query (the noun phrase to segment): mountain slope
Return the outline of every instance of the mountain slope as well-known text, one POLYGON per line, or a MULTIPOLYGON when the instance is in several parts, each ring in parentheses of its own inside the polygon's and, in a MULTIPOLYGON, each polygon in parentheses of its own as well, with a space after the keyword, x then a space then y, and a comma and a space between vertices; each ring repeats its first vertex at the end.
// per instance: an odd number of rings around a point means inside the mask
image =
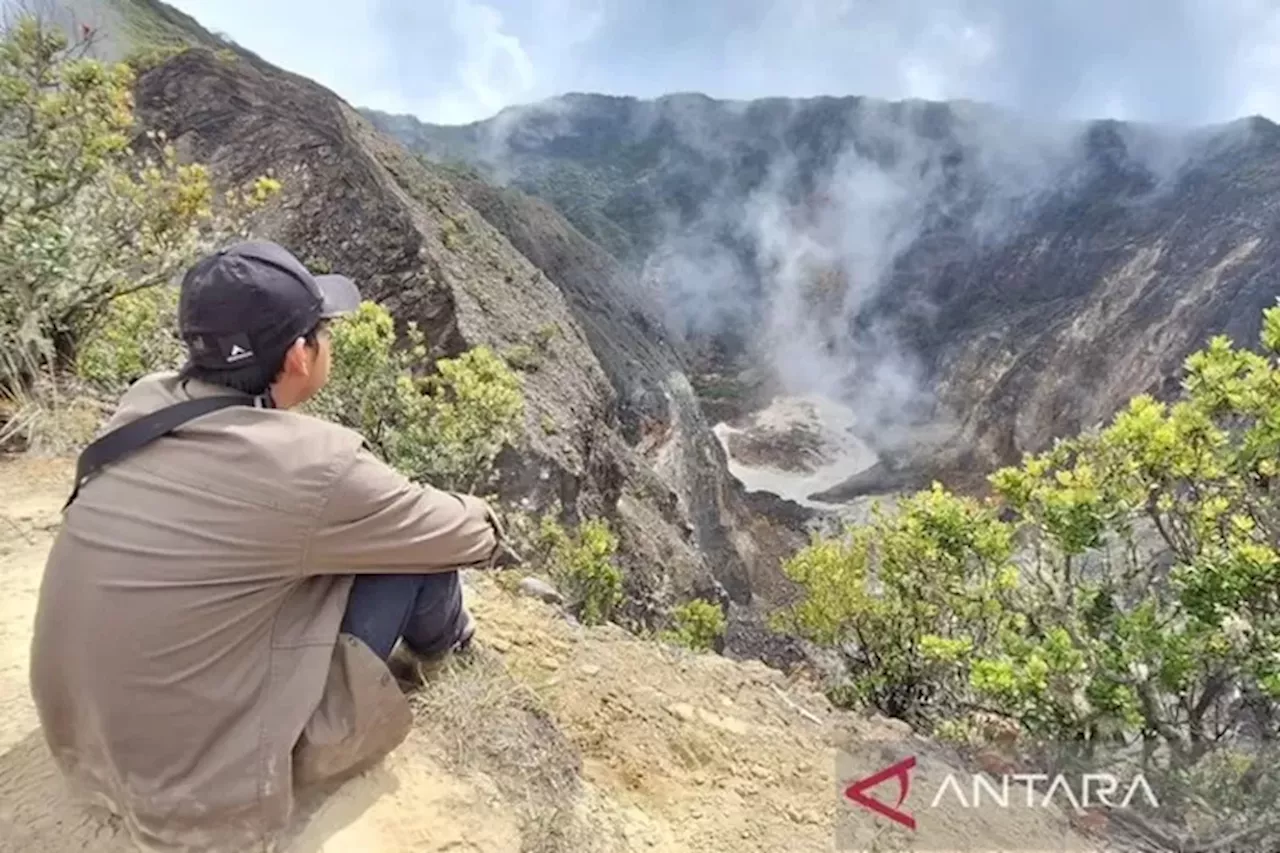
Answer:
POLYGON ((93 54, 104 59, 118 61, 137 51, 204 47, 213 50, 227 50, 241 57, 261 62, 259 57, 237 45, 225 36, 210 31, 189 15, 158 0, 42 0, 17 7, 22 11, 30 10, 65 27, 78 38, 86 27, 93 32, 93 54))
MULTIPOLYGON (((400 322, 419 321, 435 356, 450 356, 482 343, 500 352, 545 350, 537 363, 526 366, 527 425, 524 448, 503 458, 503 495, 537 513, 559 504, 570 517, 609 516, 621 535, 635 617, 647 621, 671 598, 726 589, 731 599, 746 604, 753 594, 746 574, 752 543, 733 530, 728 475, 706 424, 662 399, 671 391, 661 384, 647 386, 659 406, 643 427, 620 406, 618 388, 627 391, 627 375, 641 376, 642 365, 661 366, 641 337, 610 336, 610 348, 597 357, 602 335, 582 331, 589 318, 580 308, 582 291, 559 287, 467 202, 445 174, 412 158, 327 90, 307 81, 244 61, 226 62, 203 50, 192 50, 143 74, 137 88, 137 112, 145 126, 164 130, 186 154, 211 165, 219 181, 240 182, 271 168, 284 185, 283 197, 261 221, 263 232, 294 250, 305 261, 324 264, 353 276, 365 296, 385 303, 400 322), (705 452, 699 481, 690 484, 661 459, 705 452)), ((660 382, 678 389, 683 378, 670 360, 660 382)), ((542 216, 553 229, 560 218, 547 211, 542 216)))
POLYGON ((708 368, 764 363, 793 394, 817 391, 841 398, 863 413, 863 436, 880 450, 883 462, 820 498, 834 499, 917 484, 937 475, 960 487, 977 487, 985 470, 1104 418, 1133 394, 1164 390, 1184 356, 1219 331, 1248 344, 1276 290, 1264 272, 1276 262, 1280 129, 1261 118, 1201 129, 1169 129, 1113 122, 1036 124, 992 108, 968 103, 882 102, 864 98, 771 99, 740 103, 682 94, 652 101, 571 94, 462 127, 437 127, 365 110, 373 122, 429 157, 462 161, 549 201, 665 296, 667 327, 695 353, 713 353, 708 368))

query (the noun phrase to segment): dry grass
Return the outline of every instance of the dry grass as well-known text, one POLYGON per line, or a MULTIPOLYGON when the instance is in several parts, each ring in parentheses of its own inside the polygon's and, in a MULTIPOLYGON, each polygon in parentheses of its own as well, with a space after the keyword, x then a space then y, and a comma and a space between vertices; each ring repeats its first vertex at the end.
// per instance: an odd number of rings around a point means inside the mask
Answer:
POLYGON ((595 848, 593 827, 582 805, 581 759, 533 690, 509 674, 500 657, 482 646, 478 639, 469 652, 456 658, 424 688, 411 696, 417 724, 443 750, 448 767, 458 775, 485 774, 494 781, 505 799, 519 816, 522 840, 521 853, 585 853, 595 848))
POLYGON ((65 455, 74 453, 92 441, 105 418, 109 408, 85 386, 71 377, 57 374, 26 359, 19 361, 9 354, 0 353, 0 450, 20 450, 39 455, 65 455))

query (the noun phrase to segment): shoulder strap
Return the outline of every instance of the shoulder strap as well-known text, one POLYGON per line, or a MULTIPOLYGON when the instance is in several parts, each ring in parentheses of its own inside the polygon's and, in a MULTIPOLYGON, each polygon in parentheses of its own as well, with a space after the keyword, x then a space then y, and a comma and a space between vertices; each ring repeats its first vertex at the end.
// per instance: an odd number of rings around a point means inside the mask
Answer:
POLYGON ((64 512, 76 498, 82 485, 99 470, 191 420, 214 411, 236 405, 253 405, 253 398, 237 396, 217 396, 187 400, 161 409, 123 425, 100 437, 86 447, 78 458, 74 489, 63 508, 64 512))

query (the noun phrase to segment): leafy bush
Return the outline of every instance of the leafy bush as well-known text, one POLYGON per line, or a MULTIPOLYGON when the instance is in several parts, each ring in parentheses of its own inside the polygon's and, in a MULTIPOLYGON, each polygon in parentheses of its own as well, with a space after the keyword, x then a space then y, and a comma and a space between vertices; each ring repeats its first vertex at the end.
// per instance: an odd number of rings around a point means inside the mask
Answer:
POLYGON ((384 307, 365 301, 355 315, 336 322, 332 329, 333 364, 329 383, 307 406, 312 412, 360 431, 382 457, 410 477, 444 488, 471 491, 488 477, 498 452, 519 438, 525 409, 520 379, 490 350, 480 346, 452 359, 441 359, 430 365, 423 336, 415 324, 408 324, 403 342, 398 342, 394 322, 384 307), (434 373, 422 375, 433 366, 434 373))
POLYGON ((520 344, 509 348, 504 352, 503 357, 506 362, 516 369, 525 372, 534 372, 540 367, 542 362, 540 354, 530 345, 520 344))
POLYGON ((571 535, 551 515, 542 517, 539 534, 539 550, 552 578, 572 609, 585 625, 599 624, 610 619, 623 598, 622 573, 613 560, 618 546, 618 539, 604 519, 594 518, 584 521, 571 535))
MULTIPOLYGON (((29 15, 18 18, 0 34, 0 169, 6 189, 0 195, 0 279, 4 280, 5 298, 0 301, 0 393, 8 400, 21 400, 23 409, 48 403, 54 398, 41 390, 60 387, 62 372, 76 364, 79 347, 110 317, 115 300, 172 281, 184 267, 217 242, 245 232, 248 214, 280 189, 277 182, 260 178, 247 192, 229 191, 219 205, 207 170, 200 164, 180 164, 174 147, 159 134, 139 134, 134 124, 132 92, 134 73, 127 63, 105 64, 86 57, 87 42, 72 43, 63 32, 29 15)), ((102 367, 100 355, 90 357, 91 371, 102 367)), ((124 308, 125 317, 136 315, 138 304, 124 308)), ((24 416, 16 419, 31 424, 42 419, 24 416)))
POLYGON ((1011 563, 1012 531, 996 517, 995 511, 970 499, 954 496, 937 487, 901 501, 893 516, 876 509, 872 524, 852 530, 848 538, 813 542, 784 566, 785 573, 805 590, 806 598, 777 616, 779 624, 826 645, 842 646, 851 641, 856 647, 852 681, 840 688, 852 698, 919 725, 942 710, 955 713, 967 691, 963 661, 996 640, 1002 629, 1014 629, 1005 599, 1017 576, 1011 563))
POLYGON ((720 607, 711 602, 698 599, 690 601, 676 608, 673 613, 674 628, 663 633, 661 639, 698 651, 713 650, 725 631, 726 625, 724 614, 720 607))
POLYGON ((534 346, 541 352, 546 353, 550 348, 553 341, 562 334, 560 327, 554 323, 542 325, 534 332, 534 346))
POLYGON ((1031 741, 1079 744, 1086 755, 1141 746, 1143 767, 1186 785, 1199 778, 1200 789, 1162 803, 1162 817, 1184 828, 1194 810, 1216 815, 1215 799, 1241 790, 1205 782, 1205 767, 1229 767, 1237 780, 1273 773, 1261 751, 1241 744, 1270 744, 1280 735, 1280 514, 1276 499, 1280 444, 1280 307, 1265 312, 1261 353, 1236 348, 1221 336, 1187 360, 1182 396, 1172 405, 1139 395, 1102 430, 1072 438, 991 476, 994 496, 985 503, 950 495, 939 487, 901 500, 893 517, 883 515, 837 539, 814 541, 784 567, 805 591, 804 600, 779 615, 779 624, 844 650, 853 676, 843 699, 866 702, 935 732, 943 724, 960 731, 981 712, 1006 717, 1031 741), (1250 754, 1243 769, 1220 758, 1250 754))
POLYGON ((100 327, 82 343, 77 353, 76 374, 99 388, 108 391, 117 391, 151 372, 179 367, 184 360, 185 350, 177 331, 177 315, 178 291, 177 287, 162 286, 120 296, 108 305, 100 327))
POLYGON ((124 62, 137 74, 141 74, 164 63, 170 59, 184 52, 188 48, 181 44, 152 44, 134 50, 124 58, 124 62))

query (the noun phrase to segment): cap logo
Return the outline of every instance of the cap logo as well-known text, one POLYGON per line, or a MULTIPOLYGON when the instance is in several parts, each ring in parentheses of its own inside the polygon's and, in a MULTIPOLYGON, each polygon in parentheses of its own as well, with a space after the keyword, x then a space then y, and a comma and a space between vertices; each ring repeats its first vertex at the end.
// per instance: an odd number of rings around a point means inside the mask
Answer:
POLYGON ((254 353, 247 336, 242 332, 219 339, 223 359, 226 364, 233 364, 253 359, 254 353))

